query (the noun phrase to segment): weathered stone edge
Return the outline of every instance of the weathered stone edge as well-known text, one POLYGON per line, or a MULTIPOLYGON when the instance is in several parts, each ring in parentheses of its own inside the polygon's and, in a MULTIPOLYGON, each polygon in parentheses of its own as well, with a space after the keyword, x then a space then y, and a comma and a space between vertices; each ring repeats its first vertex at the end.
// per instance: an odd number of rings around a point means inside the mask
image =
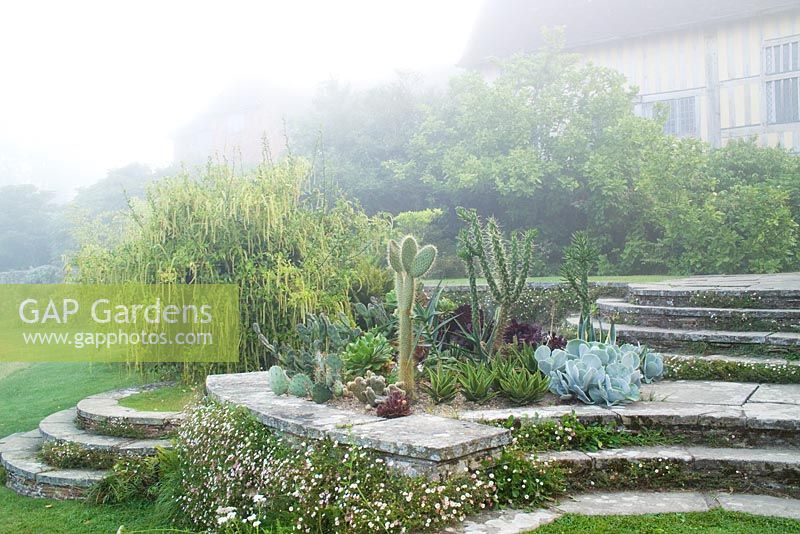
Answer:
POLYGON ((37 458, 37 452, 43 440, 35 430, 30 432, 13 434, 3 440, 18 438, 33 442, 38 442, 38 446, 34 449, 15 448, 7 445, 0 447, 0 462, 10 475, 31 481, 40 486, 87 488, 104 478, 108 470, 91 470, 63 469, 47 465, 37 458))
POLYGON ((460 419, 468 421, 500 421, 512 417, 543 421, 552 421, 574 412, 577 418, 586 423, 604 423, 627 424, 635 422, 641 425, 696 426, 702 423, 713 426, 713 428, 740 431, 751 429, 800 432, 800 409, 796 418, 775 417, 752 415, 753 411, 765 411, 771 403, 754 403, 754 405, 732 406, 653 402, 641 401, 631 405, 614 407, 607 409, 590 405, 562 405, 491 410, 475 410, 460 414, 460 419))

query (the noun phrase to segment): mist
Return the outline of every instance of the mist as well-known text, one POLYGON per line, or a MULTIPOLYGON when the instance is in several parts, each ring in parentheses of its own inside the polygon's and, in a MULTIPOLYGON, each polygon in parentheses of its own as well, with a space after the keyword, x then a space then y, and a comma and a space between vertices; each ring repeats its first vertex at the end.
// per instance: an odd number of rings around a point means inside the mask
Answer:
MULTIPOLYGON (((5 4, 0 19, 0 44, 4 84, 0 84, 0 185, 29 184, 55 192, 58 199, 69 199, 77 189, 99 181, 110 170, 136 162, 155 169, 181 163, 175 152, 175 137, 187 131, 203 114, 216 111, 229 98, 258 86, 274 96, 273 117, 282 117, 308 104, 319 83, 333 78, 363 88, 391 78, 398 71, 434 73, 453 70, 463 50, 479 8, 479 1, 329 2, 304 1, 294 2, 139 2, 126 4, 102 2, 33 2, 5 4)), ((232 146, 218 146, 215 151, 233 150, 232 146)), ((200 161, 213 154, 197 155, 200 161)))

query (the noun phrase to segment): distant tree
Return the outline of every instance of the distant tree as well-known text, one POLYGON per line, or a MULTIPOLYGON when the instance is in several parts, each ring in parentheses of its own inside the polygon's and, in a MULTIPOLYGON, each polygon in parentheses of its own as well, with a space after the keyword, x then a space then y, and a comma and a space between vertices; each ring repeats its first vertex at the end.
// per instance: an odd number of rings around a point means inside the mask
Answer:
POLYGON ((88 216, 95 216, 105 213, 120 211, 127 208, 127 202, 129 198, 144 198, 147 185, 154 179, 155 174, 148 166, 138 163, 132 163, 125 166, 110 170, 106 177, 89 186, 80 188, 72 203, 73 206, 82 209, 88 216))
POLYGON ((311 112, 300 121, 294 132, 293 146, 296 150, 313 162, 313 172, 316 185, 323 188, 337 188, 349 196, 356 197, 367 211, 373 213, 384 211, 396 214, 401 212, 426 208, 430 201, 430 189, 415 176, 399 177, 384 162, 408 159, 408 143, 420 125, 426 104, 432 96, 421 88, 413 75, 399 75, 396 80, 364 91, 357 91, 347 85, 334 81, 322 85, 315 98, 311 112))
POLYGON ((0 271, 4 271, 29 268, 47 264, 57 259, 55 243, 59 232, 56 222, 59 208, 53 201, 53 193, 40 190, 32 185, 13 185, 0 188, 0 271))

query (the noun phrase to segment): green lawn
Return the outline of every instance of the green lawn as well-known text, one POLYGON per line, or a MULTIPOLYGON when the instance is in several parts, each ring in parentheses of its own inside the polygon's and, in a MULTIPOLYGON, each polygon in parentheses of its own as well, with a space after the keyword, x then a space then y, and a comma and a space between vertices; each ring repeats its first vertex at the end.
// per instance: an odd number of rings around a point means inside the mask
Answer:
POLYGON ((548 525, 535 530, 535 534, 571 534, 579 532, 583 534, 615 534, 619 533, 634 534, 686 534, 690 533, 717 534, 781 534, 800 533, 800 521, 756 516, 737 512, 729 512, 717 509, 707 513, 685 513, 633 516, 597 516, 591 517, 568 514, 548 525))
MULTIPOLYGON (((651 283, 680 278, 679 276, 655 275, 630 275, 626 276, 596 276, 590 277, 590 282, 613 282, 636 283, 651 283)), ((430 280, 426 281, 426 286, 435 285, 441 282, 443 286, 454 285, 464 285, 468 284, 468 278, 449 278, 440 280, 430 280)), ((527 282, 559 282, 563 280, 558 276, 550 276, 546 277, 528 277, 527 282)), ((485 283, 485 279, 479 277, 477 280, 479 284, 485 283)))
POLYGON ((0 437, 16 432, 36 429, 41 419, 57 411, 74 406, 86 396, 142 382, 142 378, 126 370, 124 366, 117 364, 44 363, 23 365, 5 363, 0 365, 0 405, 4 410, 4 415, 0 420, 0 437))
POLYGON ((122 398, 119 402, 120 405, 140 411, 166 411, 170 412, 181 411, 188 405, 199 399, 201 393, 198 388, 182 384, 178 384, 140 393, 122 398))

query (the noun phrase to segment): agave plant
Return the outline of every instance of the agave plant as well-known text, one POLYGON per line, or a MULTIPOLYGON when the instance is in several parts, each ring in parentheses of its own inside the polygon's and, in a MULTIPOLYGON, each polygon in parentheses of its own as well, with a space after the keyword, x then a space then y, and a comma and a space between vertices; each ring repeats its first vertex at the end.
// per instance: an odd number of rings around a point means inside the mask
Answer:
POLYGON ((659 354, 649 352, 644 347, 627 344, 620 346, 598 342, 588 342, 581 339, 574 339, 567 343, 565 350, 558 349, 552 350, 546 345, 539 347, 534 356, 541 372, 550 377, 550 390, 564 399, 575 398, 587 404, 600 404, 610 406, 639 400, 641 381, 651 382, 663 375, 663 360, 659 354))

